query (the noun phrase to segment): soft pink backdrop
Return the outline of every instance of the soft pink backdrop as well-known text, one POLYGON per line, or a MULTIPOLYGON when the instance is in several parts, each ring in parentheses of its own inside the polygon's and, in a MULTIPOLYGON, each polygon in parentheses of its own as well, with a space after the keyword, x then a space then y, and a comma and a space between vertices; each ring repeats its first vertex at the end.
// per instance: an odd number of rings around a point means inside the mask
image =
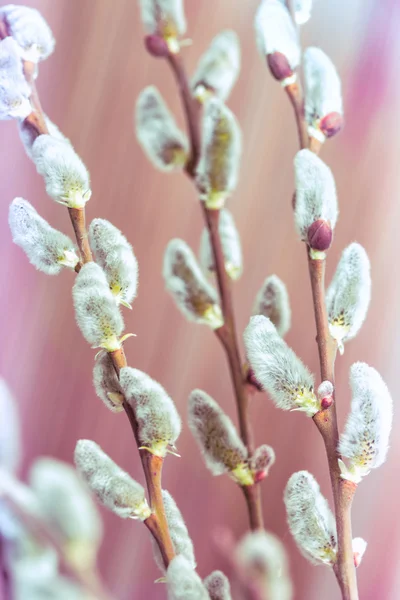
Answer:
MULTIPOLYGON (((210 330, 186 322, 164 290, 161 269, 164 248, 171 237, 183 237, 196 249, 202 227, 200 210, 190 184, 183 176, 155 173, 136 142, 133 127, 133 105, 142 87, 155 82, 183 122, 173 79, 164 63, 144 54, 137 4, 131 0, 41 0, 26 2, 44 12, 58 41, 54 56, 41 66, 38 85, 45 110, 74 144, 91 172, 93 193, 87 212, 89 220, 95 216, 110 219, 132 242, 140 264, 140 289, 132 313, 125 311, 127 330, 138 334, 125 344, 129 362, 159 380, 173 397, 184 420, 188 393, 199 386, 214 396, 231 415, 235 416, 231 386, 223 352, 210 330)), ((303 30, 303 43, 321 46, 333 59, 343 80, 347 129, 322 150, 336 177, 341 213, 328 268, 329 278, 344 247, 355 239, 365 246, 372 262, 373 296, 367 323, 337 363, 338 409, 341 426, 349 407, 348 366, 361 359, 376 367, 390 384, 396 407, 400 350, 398 239, 400 176, 399 104, 400 6, 396 0, 317 0, 312 21, 303 30)), ((69 233, 70 225, 66 211, 46 197, 43 183, 21 148, 14 122, 2 122, 0 147, 1 233, 0 238, 1 370, 17 397, 22 416, 25 451, 24 471, 35 457, 46 454, 70 461, 77 438, 93 438, 123 467, 142 482, 141 467, 125 415, 111 415, 94 394, 90 377, 94 355, 75 326, 71 300, 72 272, 52 278, 35 271, 19 248, 13 245, 7 224, 8 205, 15 196, 27 197, 51 224, 69 233)), ((243 70, 229 103, 242 125, 244 148, 239 187, 230 203, 243 240, 245 273, 234 289, 239 329, 245 328, 257 289, 268 274, 277 273, 289 286, 294 324, 286 340, 315 372, 318 368, 311 300, 304 251, 294 232, 290 201, 293 188, 292 158, 298 147, 292 113, 280 86, 272 80, 256 50, 252 23, 258 0, 187 0, 186 9, 193 46, 184 51, 190 69, 215 33, 224 28, 234 28, 242 40, 243 70)), ((314 424, 299 413, 289 414, 279 411, 261 394, 252 406, 257 442, 272 444, 278 459, 263 487, 265 526, 281 537, 289 552, 297 599, 330 600, 340 597, 333 575, 325 568, 312 566, 298 554, 287 528, 281 495, 287 479, 295 470, 308 469, 316 476, 325 494, 331 498, 323 445, 314 424)), ((176 499, 186 519, 196 547, 199 571, 203 577, 221 564, 210 539, 216 526, 230 526, 238 537, 247 529, 247 519, 241 493, 227 477, 211 478, 185 425, 178 444, 182 459, 167 458, 163 483, 176 499)), ((361 484, 354 503, 353 517, 354 533, 368 539, 369 547, 358 573, 362 600, 398 599, 400 583, 396 568, 400 554, 398 503, 399 420, 396 414, 389 461, 361 484)), ((106 581, 116 598, 164 599, 164 586, 151 583, 159 576, 153 561, 147 531, 136 522, 124 522, 104 511, 105 535, 99 563, 106 581)))

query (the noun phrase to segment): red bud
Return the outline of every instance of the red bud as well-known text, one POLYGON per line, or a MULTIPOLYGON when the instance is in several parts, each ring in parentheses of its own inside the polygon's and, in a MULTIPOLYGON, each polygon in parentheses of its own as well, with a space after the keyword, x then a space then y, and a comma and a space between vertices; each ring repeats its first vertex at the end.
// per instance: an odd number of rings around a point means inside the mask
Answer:
POLYGON ((273 77, 279 81, 281 81, 293 75, 293 71, 285 55, 279 52, 275 52, 267 55, 267 62, 273 77))
POLYGON ((343 128, 344 122, 343 117, 340 113, 332 112, 321 119, 320 124, 319 122, 319 127, 323 134, 328 138, 332 137, 336 134, 343 128))
POLYGON ((324 411, 325 410, 331 406, 333 402, 333 400, 332 396, 328 396, 321 399, 321 407, 324 411))
POLYGON ((312 224, 309 228, 307 233, 309 246, 313 249, 319 251, 323 251, 327 250, 330 246, 332 242, 333 233, 329 223, 323 219, 319 219, 312 224))
POLYGON ((169 55, 169 49, 166 41, 162 37, 155 35, 149 35, 144 38, 145 45, 147 50, 152 56, 157 57, 164 58, 169 55))

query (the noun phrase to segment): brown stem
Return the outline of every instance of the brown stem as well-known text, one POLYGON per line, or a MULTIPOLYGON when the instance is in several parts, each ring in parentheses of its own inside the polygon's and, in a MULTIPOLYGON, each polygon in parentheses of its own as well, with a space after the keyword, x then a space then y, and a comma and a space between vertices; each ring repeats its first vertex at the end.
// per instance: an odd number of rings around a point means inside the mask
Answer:
MULTIPOLYGON (((231 288, 231 281, 225 269, 225 264, 219 231, 219 223, 220 211, 207 209, 202 202, 203 211, 210 238, 210 243, 213 250, 216 274, 224 319, 224 325, 215 331, 223 345, 227 355, 231 376, 235 392, 240 432, 241 437, 248 450, 250 456, 254 450, 253 435, 248 412, 248 400, 247 387, 244 377, 237 338, 231 288)), ((251 529, 263 528, 263 518, 261 504, 261 493, 259 484, 242 487, 247 504, 251 529)))
MULTIPOLYGON (((170 534, 163 504, 161 479, 163 462, 163 458, 153 455, 148 451, 144 449, 139 451, 148 491, 150 505, 152 512, 151 516, 143 522, 150 531, 158 546, 166 568, 174 557, 175 553, 170 534)), ((119 349, 109 353, 118 376, 122 368, 127 366, 127 363, 123 347, 119 349)), ((125 400, 123 406, 129 420, 138 448, 140 447, 140 442, 138 438, 138 426, 133 409, 125 400)))
POLYGON ((178 85, 183 105, 188 130, 190 138, 191 152, 191 156, 186 166, 187 173, 194 177, 195 170, 200 153, 199 113, 199 107, 196 101, 193 97, 191 91, 183 60, 180 53, 170 53, 167 59, 171 67, 178 85))
MULTIPOLYGON (((216 274, 224 318, 224 325, 215 331, 226 352, 232 381, 235 393, 239 424, 241 438, 246 446, 250 456, 254 449, 252 431, 248 413, 248 404, 247 385, 244 377, 237 339, 231 289, 231 281, 225 269, 223 254, 218 228, 220 212, 207 209, 202 201, 202 207, 205 220, 208 229, 216 267, 216 274)), ((200 138, 198 126, 198 107, 196 102, 192 97, 181 54, 170 54, 168 60, 176 78, 180 92, 191 143, 191 159, 186 169, 188 175, 193 179, 196 165, 200 154, 200 138)), ((252 529, 263 528, 263 519, 261 507, 261 495, 259 485, 248 486, 244 492, 248 508, 250 524, 252 529)))
POLYGON ((74 231, 82 262, 84 264, 93 260, 88 238, 88 234, 86 229, 85 218, 85 208, 68 208, 69 214, 74 231))
MULTIPOLYGON (((343 600, 358 600, 357 582, 352 545, 351 516, 351 506, 356 487, 356 485, 341 478, 338 462, 340 455, 337 449, 339 436, 338 431, 336 411, 336 401, 326 410, 318 412, 313 418, 323 438, 327 455, 332 486, 335 509, 338 545, 337 561, 334 568, 342 593, 343 600)), ((321 381, 328 380, 334 384, 334 365, 336 353, 336 345, 329 331, 325 299, 325 260, 315 260, 310 258, 307 248, 310 277, 317 333, 317 342, 320 361, 321 381)))
POLYGON ((308 148, 309 144, 309 140, 307 124, 305 119, 304 102, 303 94, 300 82, 298 79, 293 83, 288 85, 284 88, 290 100, 294 110, 300 146, 301 149, 308 148))
POLYGON ((309 140, 309 148, 311 151, 317 155, 319 155, 320 152, 323 144, 322 143, 321 141, 316 138, 312 136, 311 136, 309 140))

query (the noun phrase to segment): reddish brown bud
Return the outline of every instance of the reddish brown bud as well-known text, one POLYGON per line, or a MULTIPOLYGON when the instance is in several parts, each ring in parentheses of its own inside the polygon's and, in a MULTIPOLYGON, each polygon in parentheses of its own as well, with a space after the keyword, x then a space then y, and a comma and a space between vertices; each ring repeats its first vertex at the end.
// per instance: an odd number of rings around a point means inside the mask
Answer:
POLYGON ((157 35, 149 35, 144 38, 145 46, 147 50, 152 56, 166 58, 169 54, 169 49, 166 41, 161 37, 157 35))
POLYGON ((321 409, 324 410, 325 410, 331 406, 333 402, 333 400, 332 396, 328 396, 321 399, 321 409))
POLYGON ((309 228, 307 233, 309 246, 313 249, 319 251, 323 251, 327 250, 330 246, 332 242, 333 233, 330 224, 326 221, 322 219, 319 219, 312 224, 309 228))
POLYGON ((293 75, 293 71, 285 55, 279 52, 275 52, 267 55, 267 63, 274 78, 281 81, 293 75))
POLYGON ((257 380, 253 371, 251 368, 248 368, 246 379, 246 382, 254 387, 259 391, 263 391, 263 389, 261 385, 257 380))
POLYGON ((328 138, 329 138, 337 134, 343 128, 344 122, 343 116, 339 113, 335 112, 332 112, 321 119, 320 124, 319 122, 319 127, 323 134, 328 138))

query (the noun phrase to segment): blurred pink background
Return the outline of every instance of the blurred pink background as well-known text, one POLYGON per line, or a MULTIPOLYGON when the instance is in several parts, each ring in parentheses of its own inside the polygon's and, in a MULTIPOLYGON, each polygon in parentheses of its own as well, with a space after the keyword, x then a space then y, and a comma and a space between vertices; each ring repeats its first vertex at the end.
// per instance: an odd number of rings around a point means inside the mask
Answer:
MULTIPOLYGON (((132 312, 125 311, 126 330, 138 334, 125 344, 129 364, 147 372, 169 391, 185 421, 187 396, 194 387, 204 388, 236 419, 230 379, 222 348, 209 329, 186 322, 165 291, 161 274, 163 251, 171 237, 183 237, 197 251, 202 226, 200 209, 189 181, 183 175, 167 175, 154 171, 135 140, 132 107, 142 87, 156 83, 183 124, 180 102, 167 64, 151 58, 144 52, 137 3, 130 0, 38 0, 25 3, 42 11, 57 39, 56 53, 40 67, 38 86, 44 109, 73 143, 91 172, 93 195, 87 209, 88 220, 96 216, 111 220, 131 240, 140 264, 140 289, 132 312)), ((372 262, 373 296, 367 322, 337 362, 337 402, 341 427, 349 407, 348 369, 358 359, 376 367, 391 387, 396 407, 400 346, 398 240, 400 181, 400 81, 398 76, 400 5, 396 0, 317 0, 312 20, 302 30, 303 43, 321 46, 334 61, 343 80, 346 130, 324 147, 322 157, 332 167, 337 183, 341 213, 328 266, 328 280, 344 247, 355 240, 364 245, 372 262)), ((0 147, 1 231, 1 371, 17 397, 22 417, 25 448, 24 473, 35 456, 50 455, 70 462, 77 438, 92 438, 139 481, 143 481, 140 462, 126 417, 110 413, 94 394, 91 378, 94 355, 75 325, 71 301, 72 272, 51 278, 34 270, 21 250, 12 244, 7 222, 8 205, 15 196, 27 197, 52 225, 70 234, 68 213, 45 195, 43 182, 23 152, 14 122, 2 122, 0 147)), ((305 253, 295 234, 291 210, 293 183, 292 160, 298 146, 291 107, 279 85, 272 80, 254 45, 253 19, 259 0, 186 0, 186 11, 193 45, 184 50, 187 65, 191 70, 213 36, 223 28, 232 28, 241 36, 243 71, 229 102, 243 129, 244 149, 239 187, 229 203, 242 237, 246 270, 234 289, 239 331, 246 326, 256 292, 266 276, 275 272, 288 285, 294 320, 287 341, 315 373, 319 369, 305 253)), ((297 600, 337 599, 340 593, 333 575, 327 568, 311 566, 296 550, 287 527, 281 494, 291 473, 304 468, 315 474, 325 495, 331 498, 323 443, 313 423, 301 414, 280 412, 261 394, 256 396, 252 412, 257 442, 273 445, 278 459, 262 488, 266 527, 282 539, 289 553, 297 600)), ((400 422, 396 413, 389 461, 360 484, 353 507, 353 533, 368 540, 368 548, 358 574, 362 600, 394 600, 400 596, 398 499, 399 495, 400 422)), ((163 482, 178 502, 194 541, 201 576, 223 565, 213 547, 212 534, 218 526, 230 527, 238 538, 247 530, 247 515, 240 490, 226 477, 213 478, 207 471, 185 423, 178 445, 182 458, 167 458, 163 482)), ((116 599, 165 598, 165 587, 152 584, 158 576, 147 531, 138 522, 124 522, 104 510, 105 534, 100 559, 101 572, 116 599)))

